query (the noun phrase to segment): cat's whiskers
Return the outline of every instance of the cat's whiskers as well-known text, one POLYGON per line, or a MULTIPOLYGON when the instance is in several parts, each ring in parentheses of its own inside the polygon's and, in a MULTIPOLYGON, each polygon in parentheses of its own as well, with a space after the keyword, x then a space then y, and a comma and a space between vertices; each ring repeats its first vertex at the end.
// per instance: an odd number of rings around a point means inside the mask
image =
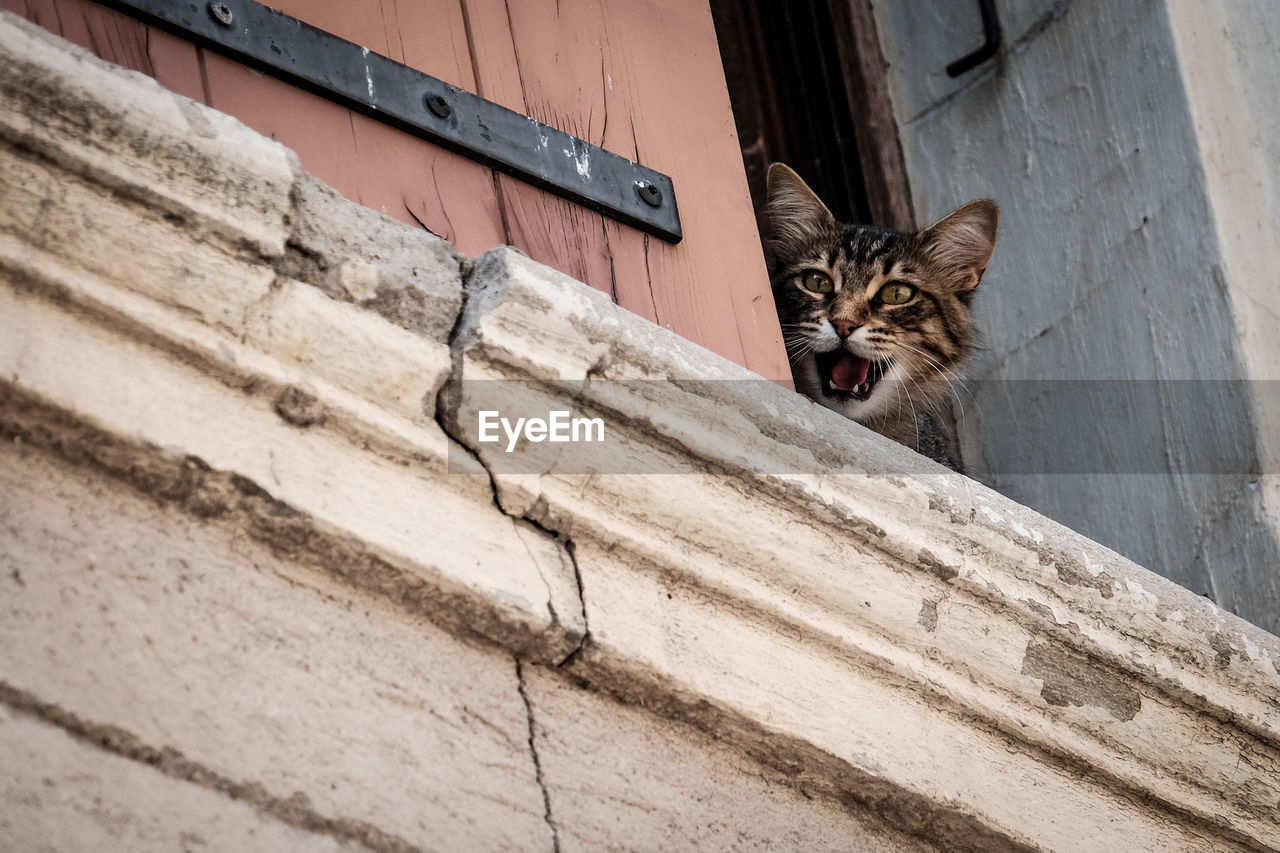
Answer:
MULTIPOLYGON (((898 342, 902 347, 917 354, 925 361, 927 366, 939 374, 948 387, 948 393, 955 403, 958 413, 959 425, 963 427, 965 412, 964 404, 960 397, 959 389, 964 389, 975 406, 977 405, 976 399, 968 389, 955 370, 943 364, 934 357, 923 350, 905 342, 898 342)), ((934 414, 942 415, 940 411, 934 414)))
POLYGON ((784 345, 789 355, 794 359, 798 359, 803 357, 813 350, 817 342, 814 338, 807 336, 794 336, 788 337, 784 332, 784 345))
MULTIPOLYGON (((941 407, 941 398, 927 392, 917 386, 926 404, 925 410, 937 420, 945 420, 945 412, 941 407)), ((931 359, 921 352, 926 367, 932 368, 948 386, 950 394, 963 414, 963 408, 951 385, 950 380, 935 366, 929 363, 931 359)))
MULTIPOLYGON (((912 412, 912 421, 915 433, 915 450, 920 451, 920 426, 918 414, 915 408, 910 390, 906 388, 906 397, 912 412)), ((904 368, 902 371, 904 378, 914 386, 918 392, 921 390, 919 386, 911 376, 909 371, 904 368)), ((928 395, 922 392, 922 402, 928 400, 928 395)))
MULTIPOLYGON (((895 407, 897 411, 901 411, 901 402, 903 391, 903 389, 900 382, 894 381, 893 386, 895 393, 895 407)), ((919 442, 919 438, 917 434, 917 445, 919 442)))
POLYGON ((961 378, 952 369, 924 350, 904 341, 900 341, 898 345, 917 356, 923 361, 927 367, 938 373, 940 378, 954 391, 956 387, 952 381, 953 377, 957 382, 961 378))
POLYGON ((963 389, 968 395, 974 406, 977 407, 977 400, 955 370, 939 362, 929 354, 917 349, 916 351, 924 360, 927 366, 934 370, 946 384, 948 396, 954 404, 949 413, 942 406, 944 397, 935 397, 932 401, 931 412, 936 422, 941 423, 947 420, 948 414, 953 418, 957 435, 965 432, 966 411, 958 389, 963 389))

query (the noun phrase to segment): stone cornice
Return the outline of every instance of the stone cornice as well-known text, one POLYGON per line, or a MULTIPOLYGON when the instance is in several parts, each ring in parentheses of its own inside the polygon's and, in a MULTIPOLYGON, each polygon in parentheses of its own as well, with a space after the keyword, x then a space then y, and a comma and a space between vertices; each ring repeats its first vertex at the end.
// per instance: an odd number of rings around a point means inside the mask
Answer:
POLYGON ((227 118, 99 61, 8 15, 0 15, 0 218, 0 430, 99 467, 386 595, 459 631, 478 634, 536 662, 559 665, 600 689, 702 726, 793 776, 798 787, 862 804, 948 849, 1276 849, 1280 844, 1280 641, 1057 524, 616 307, 603 295, 505 248, 467 262, 438 240, 343 201, 300 172, 291 153, 227 118), (557 458, 519 471, 476 434, 477 413, 516 387, 534 404, 602 417, 627 465, 579 473, 557 458))

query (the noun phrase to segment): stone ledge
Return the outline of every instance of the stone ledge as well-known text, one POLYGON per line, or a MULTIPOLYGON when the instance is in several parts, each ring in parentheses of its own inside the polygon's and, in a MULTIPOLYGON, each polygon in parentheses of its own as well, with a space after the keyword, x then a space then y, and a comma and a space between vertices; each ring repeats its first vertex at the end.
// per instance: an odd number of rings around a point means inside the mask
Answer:
MULTIPOLYGON (((798 786, 866 807, 950 849, 1266 849, 1280 846, 1280 642, 1064 528, 627 313, 590 289, 504 248, 465 265, 441 242, 342 201, 298 172, 291 156, 235 123, 1 15, 0 181, 28 204, 8 206, 0 254, 0 428, 130 479, 154 466, 176 471, 187 457, 212 495, 239 492, 252 500, 223 521, 250 529, 272 514, 290 520, 281 543, 314 541, 335 575, 407 602, 453 630, 478 633, 530 660, 557 663, 602 690, 694 722, 794 777, 798 786), (507 472, 474 432, 484 378, 516 382, 549 406, 600 413, 647 469, 685 471, 678 476, 507 472), (110 115, 110 138, 27 119, 43 100, 69 104, 106 90, 134 109, 110 115), (199 184, 206 175, 253 173, 230 159, 221 173, 204 159, 229 149, 264 152, 272 180, 199 184), (111 238, 85 234, 66 210, 27 216, 44 191, 74 203, 111 238), (188 140, 197 127, 216 128, 215 144, 188 140), (37 96, 19 84, 36 68, 43 74, 37 96)), ((181 505, 198 516, 207 509, 203 486, 181 505)))
POLYGON ((273 257, 282 254, 289 228, 290 194, 297 170, 295 157, 288 149, 243 127, 237 120, 169 92, 151 78, 106 63, 13 14, 4 12, 0 28, 0 133, 8 143, 43 157, 105 190, 120 194, 235 245, 273 257), (128 144, 137 146, 144 156, 120 156, 128 144))
POLYGON ((1264 848, 1278 843, 1280 646, 1276 638, 994 492, 918 457, 906 459, 901 448, 613 307, 608 299, 505 249, 479 260, 460 334, 461 373, 453 379, 453 433, 495 468, 503 451, 475 440, 475 411, 486 404, 483 379, 515 379, 545 389, 547 403, 605 417, 635 453, 652 455, 650 470, 690 470, 676 478, 611 474, 494 473, 500 498, 510 513, 536 512, 541 524, 572 539, 584 591, 589 640, 570 666, 592 682, 650 704, 664 694, 675 708, 701 707, 710 728, 737 729, 754 748, 780 762, 824 756, 831 779, 844 775, 869 800, 920 821, 922 829, 991 850, 997 839, 1052 849, 1179 849, 1219 838, 1264 848), (668 376, 636 393, 621 379, 668 376), (655 436, 655 411, 677 414, 655 436), (778 745, 790 737, 795 754, 778 745))

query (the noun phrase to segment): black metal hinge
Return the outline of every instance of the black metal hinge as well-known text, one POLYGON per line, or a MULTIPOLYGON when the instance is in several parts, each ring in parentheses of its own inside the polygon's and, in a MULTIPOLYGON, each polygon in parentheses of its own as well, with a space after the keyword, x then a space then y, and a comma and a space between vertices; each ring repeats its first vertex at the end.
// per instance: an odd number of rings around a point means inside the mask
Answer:
POLYGON ((675 244, 683 238, 671 178, 634 162, 250 0, 179 2, 175 0, 98 0, 108 6, 357 111, 675 244))

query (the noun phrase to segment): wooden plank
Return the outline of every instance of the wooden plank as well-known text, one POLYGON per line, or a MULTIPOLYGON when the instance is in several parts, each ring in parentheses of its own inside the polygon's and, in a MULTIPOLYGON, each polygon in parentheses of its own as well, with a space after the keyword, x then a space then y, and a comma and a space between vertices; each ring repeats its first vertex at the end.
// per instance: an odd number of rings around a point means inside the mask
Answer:
MULTIPOLYGON (((349 198, 408 224, 420 225, 452 242, 462 252, 473 256, 505 241, 492 171, 469 160, 205 50, 204 64, 211 106, 231 114, 296 151, 304 168, 349 198)), ((455 0, 437 0, 427 3, 332 0, 285 0, 271 4, 278 9, 380 53, 468 89, 474 86, 461 9, 455 0)))
POLYGON ((168 89, 198 102, 207 103, 198 49, 192 43, 154 28, 147 28, 147 51, 151 61, 155 79, 168 89))
POLYGON ((490 171, 472 162, 209 51, 203 51, 210 105, 233 116, 296 151, 303 167, 348 198, 411 225, 421 225, 453 243, 461 251, 472 255, 502 242, 500 219, 490 171))
POLYGON ((271 7, 380 54, 470 91, 474 91, 474 76, 461 5, 453 0, 320 0, 272 0, 271 7))
POLYGON ((21 0, 8 9, 23 15, 29 20, 57 35, 63 36, 63 28, 58 13, 56 0, 21 0))
MULTIPOLYGON (((611 295, 617 303, 651 321, 658 322, 644 266, 644 236, 576 205, 502 174, 496 176, 507 226, 506 241, 532 257, 611 295)), ((578 99, 592 99, 592 103, 578 106, 590 116, 600 115, 601 121, 595 128, 579 126, 572 115, 557 122, 529 107, 506 2, 469 2, 465 3, 476 68, 480 75, 476 92, 481 96, 625 156, 635 159, 633 140, 614 133, 605 138, 607 107, 602 89, 584 92, 578 80, 571 84, 578 99)), ((530 84, 541 87, 541 81, 534 79, 530 84)), ((599 67, 590 72, 599 78, 599 67)))
POLYGON ((619 304, 768 377, 789 384, 789 374, 743 170, 710 14, 705 5, 672 0, 639 4, 630 0, 464 0, 481 95, 673 176, 686 239, 675 247, 601 219, 598 215, 499 176, 509 241, 531 256, 614 295, 619 304))

